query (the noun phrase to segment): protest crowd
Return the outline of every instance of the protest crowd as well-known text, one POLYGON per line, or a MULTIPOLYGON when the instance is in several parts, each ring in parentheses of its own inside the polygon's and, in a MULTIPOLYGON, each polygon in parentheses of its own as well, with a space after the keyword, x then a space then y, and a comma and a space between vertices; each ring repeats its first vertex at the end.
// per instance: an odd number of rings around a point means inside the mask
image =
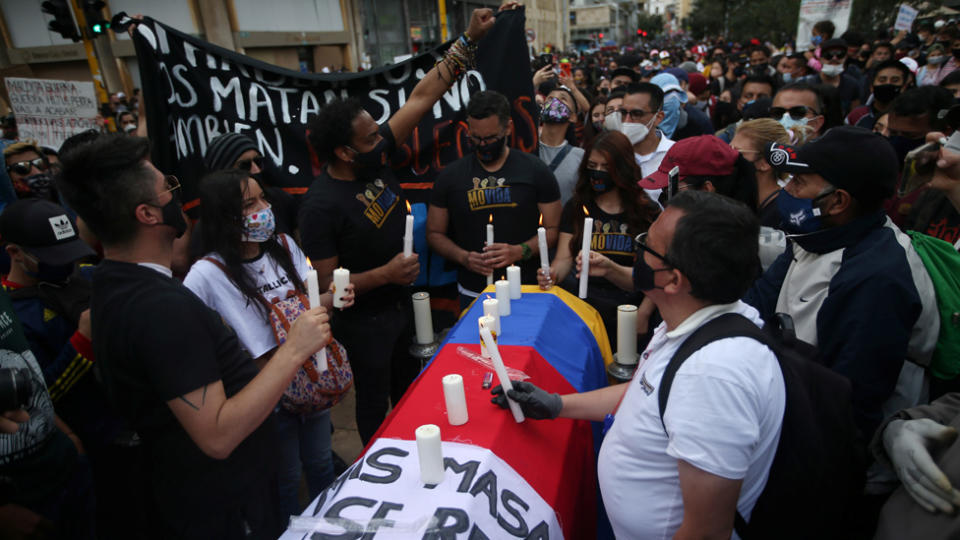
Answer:
POLYGON ((278 538, 308 502, 322 495, 344 469, 331 447, 331 411, 353 385, 359 437, 368 446, 422 368, 408 353, 414 329, 410 296, 428 251, 456 270, 456 306, 466 310, 508 266, 517 265, 525 284, 577 292, 583 270, 590 276, 585 302, 598 312, 612 345, 616 342, 618 305, 636 304, 641 359, 632 379, 585 393, 554 393, 528 380, 491 388, 489 407, 502 415, 512 399, 534 423, 569 417, 605 425, 595 467, 607 532, 618 538, 956 538, 960 533, 960 334, 957 327, 960 278, 960 20, 921 20, 909 31, 853 28, 837 36, 830 20, 814 25, 810 47, 676 36, 577 53, 546 53, 530 58, 538 144, 528 153, 512 145, 512 103, 495 89, 474 92, 464 110, 466 153, 442 168, 427 198, 425 243, 405 254, 403 204, 382 213, 405 193, 387 162, 442 97, 475 64, 479 43, 498 22, 492 9, 477 9, 468 26, 389 118, 379 122, 355 99, 331 99, 310 119, 304 143, 323 165, 305 193, 293 195, 267 180, 271 164, 253 138, 241 133, 219 134, 205 144, 196 215, 184 213, 181 181, 152 162, 142 96, 113 95, 103 112, 118 132, 81 131, 54 150, 18 138, 13 116, 3 121, 0 230, 4 258, 0 312, 0 538, 278 538), (496 242, 477 233, 497 216, 496 242), (350 269, 348 285, 336 281, 343 268, 350 269), (550 265, 539 265, 545 244, 550 265))

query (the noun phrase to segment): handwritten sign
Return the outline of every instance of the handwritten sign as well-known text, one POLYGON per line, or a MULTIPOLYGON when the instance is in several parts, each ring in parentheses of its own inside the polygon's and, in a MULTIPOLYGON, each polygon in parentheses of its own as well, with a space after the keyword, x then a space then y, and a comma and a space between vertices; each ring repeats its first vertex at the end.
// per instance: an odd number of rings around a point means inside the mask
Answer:
POLYGON ((97 103, 92 82, 87 82, 7 77, 5 83, 11 106, 16 116, 20 139, 32 139, 37 141, 39 145, 58 149, 65 139, 77 133, 96 127, 97 103))
POLYGON ((909 31, 912 27, 914 21, 919 13, 918 10, 906 4, 901 4, 898 13, 894 28, 895 30, 899 31, 904 30, 909 31))

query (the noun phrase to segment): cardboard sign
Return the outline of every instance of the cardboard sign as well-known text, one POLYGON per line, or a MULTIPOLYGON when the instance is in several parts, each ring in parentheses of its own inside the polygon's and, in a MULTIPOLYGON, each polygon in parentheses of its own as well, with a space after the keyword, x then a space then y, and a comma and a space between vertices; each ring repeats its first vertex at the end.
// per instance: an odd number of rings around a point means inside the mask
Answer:
POLYGON ((17 119, 19 137, 23 140, 36 140, 39 145, 58 149, 65 139, 75 134, 96 127, 97 103, 92 82, 87 82, 7 77, 5 83, 11 106, 17 119))
POLYGON ((898 13, 894 28, 897 31, 905 30, 909 32, 919 12, 918 10, 906 4, 901 4, 898 13))

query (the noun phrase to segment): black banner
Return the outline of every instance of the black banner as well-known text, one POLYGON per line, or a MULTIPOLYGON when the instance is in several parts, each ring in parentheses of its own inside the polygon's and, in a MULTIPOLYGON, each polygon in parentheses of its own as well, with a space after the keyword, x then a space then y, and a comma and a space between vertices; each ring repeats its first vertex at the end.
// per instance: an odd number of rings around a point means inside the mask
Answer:
MULTIPOLYGON (((210 140, 225 132, 243 132, 255 141, 268 164, 264 174, 270 182, 296 194, 304 192, 321 167, 305 140, 306 124, 326 102, 339 97, 356 96, 379 124, 386 121, 405 101, 417 83, 442 55, 449 43, 393 66, 359 73, 327 74, 305 74, 270 65, 197 39, 147 17, 138 27, 134 40, 138 58, 154 162, 161 171, 178 175, 183 185, 186 207, 196 206, 197 183, 205 172, 202 157, 210 140)), ((522 9, 502 13, 490 33, 480 42, 477 70, 468 72, 432 107, 393 158, 392 164, 411 202, 423 202, 439 170, 469 151, 466 136, 465 110, 471 94, 483 89, 495 89, 506 95, 512 104, 515 130, 511 146, 528 152, 536 149, 537 119, 524 31, 525 17, 522 9)))

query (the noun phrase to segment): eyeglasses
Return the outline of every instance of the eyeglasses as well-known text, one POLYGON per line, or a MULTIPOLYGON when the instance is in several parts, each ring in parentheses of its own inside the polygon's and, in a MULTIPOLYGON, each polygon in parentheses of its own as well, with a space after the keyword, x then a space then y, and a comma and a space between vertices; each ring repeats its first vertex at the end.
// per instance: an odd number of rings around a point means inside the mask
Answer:
POLYGON ((6 166, 6 172, 14 172, 22 176, 30 175, 29 174, 34 166, 36 168, 40 171, 44 171, 48 169, 49 165, 46 159, 42 157, 36 159, 17 162, 6 166))
POLYGON ((655 114, 655 111, 646 111, 642 109, 636 109, 630 110, 624 109, 620 109, 616 112, 618 112, 621 118, 621 119, 625 119, 629 116, 633 120, 640 120, 644 117, 650 114, 655 114))
POLYGON ((842 59, 846 57, 847 53, 845 52, 847 51, 836 50, 830 51, 822 53, 821 57, 828 60, 842 59))
POLYGON ((676 268, 676 266, 665 256, 653 250, 646 245, 647 232, 644 232, 637 235, 634 239, 635 246, 640 251, 649 253, 662 261, 671 268, 676 268))
POLYGON ((264 159, 261 155, 253 158, 242 160, 236 162, 236 168, 242 170, 250 172, 254 163, 261 171, 264 167, 264 159))
POLYGON ((503 135, 500 133, 484 137, 477 137, 473 135, 468 135, 468 141, 472 144, 476 146, 481 146, 495 141, 503 135))
POLYGON ((795 120, 799 120, 805 118, 808 112, 818 115, 818 113, 814 109, 800 105, 788 108, 780 107, 771 107, 770 112, 771 118, 777 119, 781 118, 784 114, 789 113, 790 117, 795 120))
POLYGON ((146 204, 151 204, 151 206, 157 206, 152 204, 149 202, 158 198, 164 194, 169 192, 172 193, 181 188, 181 185, 177 177, 173 175, 165 175, 164 180, 167 188, 146 201, 142 202, 146 204))

